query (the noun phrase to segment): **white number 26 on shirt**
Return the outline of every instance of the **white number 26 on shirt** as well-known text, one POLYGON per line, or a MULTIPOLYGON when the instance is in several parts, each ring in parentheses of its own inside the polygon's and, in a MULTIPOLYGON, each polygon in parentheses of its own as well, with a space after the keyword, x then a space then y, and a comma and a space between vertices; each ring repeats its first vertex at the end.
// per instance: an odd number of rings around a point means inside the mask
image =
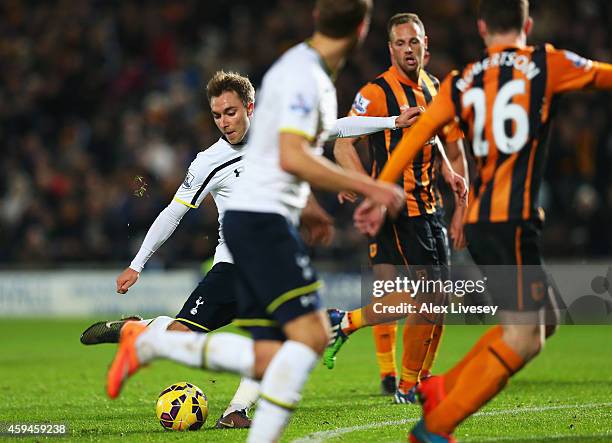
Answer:
MULTIPOLYGON (((525 80, 517 79, 508 82, 499 90, 494 102, 492 111, 493 133, 495 144, 499 151, 506 154, 512 154, 520 150, 528 140, 529 130, 529 121, 527 113, 523 107, 512 102, 513 96, 525 93, 525 80), (512 136, 508 136, 505 129, 505 123, 508 120, 514 121, 515 132, 512 136)), ((488 143, 483 136, 486 118, 486 103, 484 90, 479 87, 469 89, 463 96, 462 103, 465 108, 473 106, 474 110, 473 147, 474 155, 480 157, 487 156, 489 151, 488 143)))

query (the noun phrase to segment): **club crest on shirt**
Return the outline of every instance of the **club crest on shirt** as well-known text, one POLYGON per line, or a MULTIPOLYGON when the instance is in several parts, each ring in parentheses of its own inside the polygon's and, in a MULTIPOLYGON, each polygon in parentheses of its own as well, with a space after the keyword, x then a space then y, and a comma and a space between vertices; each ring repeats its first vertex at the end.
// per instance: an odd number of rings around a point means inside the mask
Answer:
POLYGON ((586 58, 582 57, 575 53, 571 51, 565 50, 564 53, 566 58, 573 63, 575 67, 580 68, 586 68, 589 62, 586 58))
POLYGON ((364 96, 359 93, 358 92, 354 100, 352 107, 355 112, 359 114, 365 114, 370 103, 370 100, 366 99, 364 96))
POLYGON ((195 176, 188 171, 184 180, 182 186, 188 189, 190 189, 192 185, 194 177, 195 176))
POLYGON ((304 115, 308 114, 312 111, 313 107, 311 104, 309 104, 301 93, 298 93, 294 99, 290 106, 290 111, 295 111, 304 115))

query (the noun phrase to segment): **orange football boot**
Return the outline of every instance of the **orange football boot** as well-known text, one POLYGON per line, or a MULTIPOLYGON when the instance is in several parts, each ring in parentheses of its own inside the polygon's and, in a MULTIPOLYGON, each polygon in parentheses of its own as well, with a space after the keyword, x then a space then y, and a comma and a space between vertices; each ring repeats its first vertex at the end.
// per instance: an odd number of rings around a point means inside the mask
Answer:
POLYGON ((421 381, 417 386, 416 391, 422 406, 424 416, 426 416, 433 411, 446 396, 443 376, 431 376, 421 380, 421 381))
POLYGON ((107 394, 112 399, 118 397, 125 381, 141 367, 141 363, 139 362, 136 350, 136 339, 146 330, 146 326, 134 321, 129 321, 122 327, 117 351, 107 374, 107 394))

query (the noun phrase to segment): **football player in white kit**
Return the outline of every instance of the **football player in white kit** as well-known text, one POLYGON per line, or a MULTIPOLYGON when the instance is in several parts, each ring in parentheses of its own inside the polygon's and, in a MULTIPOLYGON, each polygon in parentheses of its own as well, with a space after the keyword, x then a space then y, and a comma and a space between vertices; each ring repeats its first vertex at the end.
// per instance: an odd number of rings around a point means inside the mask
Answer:
MULTIPOLYGON (((212 268, 193 291, 176 317, 161 316, 140 321, 151 329, 208 332, 229 324, 236 315, 236 301, 234 285, 235 271, 230 253, 225 243, 221 229, 222 217, 229 197, 243 170, 242 152, 254 107, 255 91, 249 79, 236 73, 217 71, 207 84, 206 93, 215 123, 223 135, 217 142, 198 154, 189 167, 185 178, 169 205, 160 213, 148 231, 138 252, 129 266, 116 278, 117 293, 125 294, 137 281, 146 263, 155 252, 172 234, 189 209, 198 207, 207 195, 211 194, 219 214, 219 240, 215 251, 212 268)), ((216 428, 244 428, 251 424, 246 412, 258 398, 258 382, 244 377, 228 407, 216 424, 216 428)), ((97 322, 85 330, 81 336, 82 344, 118 343, 121 328, 127 319, 108 322, 97 322)))
POLYGON ((169 358, 181 363, 213 370, 229 371, 260 380, 260 398, 247 442, 258 443, 278 441, 300 399, 303 386, 329 340, 329 321, 320 304, 317 278, 296 228, 301 213, 309 201, 309 183, 326 190, 356 192, 394 213, 403 205, 404 193, 398 186, 379 183, 364 175, 343 170, 315 154, 336 121, 337 108, 335 90, 331 77, 341 66, 348 55, 367 34, 371 5, 370 0, 318 0, 314 11, 315 33, 311 39, 288 50, 265 74, 258 105, 244 160, 245 170, 228 204, 223 221, 224 236, 234 261, 238 278, 238 324, 250 331, 253 339, 230 333, 206 334, 151 330, 136 322, 127 322, 121 330, 120 345, 107 375, 107 394, 116 399, 127 377, 155 358, 169 358))
MULTIPOLYGON (((228 324, 236 317, 237 303, 234 284, 237 276, 221 230, 223 216, 228 200, 244 171, 242 155, 254 103, 254 91, 249 79, 238 74, 218 71, 207 84, 207 94, 214 120, 223 136, 209 148, 199 153, 190 166, 184 181, 178 190, 173 200, 159 215, 149 230, 140 249, 131 263, 117 278, 117 292, 124 294, 138 280, 140 273, 151 256, 170 236, 178 226, 182 218, 190 208, 197 208, 209 192, 213 198, 219 213, 219 242, 216 249, 212 268, 191 294, 176 318, 164 316, 140 321, 151 329, 185 331, 209 332, 228 324)), ((401 128, 411 125, 414 120, 409 112, 401 115, 388 118, 351 117, 338 120, 328 134, 328 138, 345 137, 368 134, 386 129, 401 128)), ((250 421, 246 412, 258 397, 258 383, 244 377, 228 407, 216 424, 216 428, 234 428, 249 427, 250 421)), ((117 343, 120 331, 127 319, 109 322, 103 321, 91 325, 81 336, 82 344, 117 343)), ((310 231, 310 239, 314 241, 321 237, 330 238, 323 230, 331 221, 316 204, 301 218, 301 225, 310 231)))

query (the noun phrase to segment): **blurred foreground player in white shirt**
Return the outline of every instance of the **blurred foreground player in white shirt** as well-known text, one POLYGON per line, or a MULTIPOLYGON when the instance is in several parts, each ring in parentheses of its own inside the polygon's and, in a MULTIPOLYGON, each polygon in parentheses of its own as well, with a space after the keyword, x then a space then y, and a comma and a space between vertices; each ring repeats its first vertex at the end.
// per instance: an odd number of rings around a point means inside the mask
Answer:
MULTIPOLYGON (((138 252, 130 265, 116 278, 117 293, 124 294, 138 281, 141 272, 149 259, 165 242, 177 228, 189 208, 198 208, 208 193, 213 197, 219 216, 219 239, 213 260, 213 267, 192 292, 176 317, 161 316, 139 321, 151 329, 182 331, 211 332, 228 324, 237 316, 237 305, 235 283, 237 277, 232 258, 223 237, 222 220, 228 201, 244 172, 243 153, 254 105, 255 91, 248 78, 232 72, 218 71, 206 85, 207 96, 215 124, 223 135, 217 142, 198 154, 189 167, 185 178, 169 205, 160 213, 148 231, 138 252)), ((247 412, 259 396, 259 383, 248 378, 244 378, 226 410, 216 424, 216 428, 243 428, 251 425, 247 412)), ((350 117, 337 120, 329 138, 346 137, 408 126, 411 120, 408 113, 388 118, 350 117)), ((86 329, 81 336, 81 342, 86 345, 118 342, 121 328, 129 320, 140 320, 139 316, 120 320, 97 322, 86 329)), ((300 220, 301 226, 311 241, 330 240, 329 233, 319 225, 322 216, 327 224, 332 221, 314 205, 300 220)))
MULTIPOLYGON (((311 40, 293 47, 278 60, 265 75, 257 109, 244 160, 244 174, 229 202, 223 222, 224 235, 233 258, 238 276, 238 313, 236 323, 251 332, 253 339, 229 333, 211 334, 181 333, 148 329, 137 322, 129 322, 122 328, 119 348, 108 374, 107 391, 111 398, 117 397, 125 380, 143 365, 156 358, 168 358, 186 364, 213 370, 228 371, 261 380, 260 399, 248 438, 249 442, 270 442, 278 440, 301 396, 301 390, 329 340, 329 321, 321 307, 318 293, 319 283, 296 227, 303 209, 309 211, 318 206, 310 194, 309 183, 330 191, 349 191, 365 196, 395 213, 403 204, 403 191, 398 186, 379 183, 364 175, 342 170, 316 154, 334 127, 337 113, 335 89, 331 77, 342 65, 346 57, 367 34, 371 3, 366 0, 318 0, 314 13, 316 30, 311 40)), ((323 231, 331 229, 328 218, 321 216, 319 222, 323 231)))

